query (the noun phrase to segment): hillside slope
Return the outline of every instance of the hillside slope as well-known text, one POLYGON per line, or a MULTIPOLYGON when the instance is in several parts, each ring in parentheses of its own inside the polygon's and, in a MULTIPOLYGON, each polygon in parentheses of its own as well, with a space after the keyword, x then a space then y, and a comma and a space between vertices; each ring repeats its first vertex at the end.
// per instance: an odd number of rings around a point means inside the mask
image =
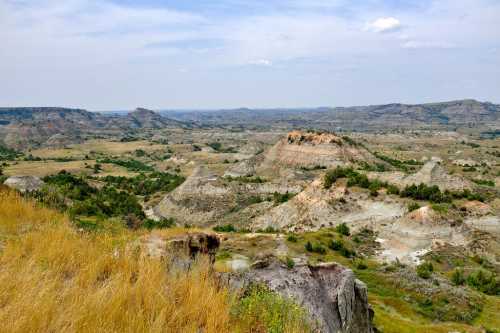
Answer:
POLYGON ((0 140, 10 147, 21 149, 31 146, 44 145, 62 145, 70 143, 80 142, 85 135, 94 134, 122 135, 124 131, 138 129, 178 128, 188 125, 181 122, 164 117, 152 111, 140 108, 125 115, 107 115, 95 113, 80 109, 56 108, 57 107, 27 108, 0 108, 0 140))

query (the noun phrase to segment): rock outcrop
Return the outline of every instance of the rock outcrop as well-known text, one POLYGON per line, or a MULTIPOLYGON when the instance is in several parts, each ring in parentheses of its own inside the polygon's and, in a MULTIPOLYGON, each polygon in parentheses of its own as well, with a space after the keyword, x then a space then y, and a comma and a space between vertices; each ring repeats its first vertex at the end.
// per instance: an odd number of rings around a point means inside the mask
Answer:
POLYGON ((451 217, 446 217, 433 210, 430 206, 424 206, 407 214, 389 225, 378 228, 379 234, 378 240, 381 244, 383 249, 379 256, 382 260, 391 261, 397 259, 403 263, 412 264, 418 264, 421 256, 430 251, 435 244, 444 243, 455 245, 465 245, 467 241, 468 228, 451 217))
POLYGON ((474 186, 469 181, 461 177, 448 174, 436 159, 432 159, 426 163, 418 172, 408 175, 401 172, 371 172, 367 174, 370 179, 377 179, 391 183, 400 187, 404 187, 410 185, 423 183, 430 186, 434 185, 438 186, 441 190, 451 190, 458 191, 466 189, 470 189, 474 186))
POLYGON ((200 166, 196 168, 183 184, 170 193, 166 195, 162 201, 154 208, 154 214, 158 216, 169 217, 174 217, 178 222, 193 224, 200 226, 206 226, 218 222, 236 206, 253 196, 268 195, 272 195, 274 192, 283 193, 289 192, 296 193, 303 189, 299 186, 291 186, 287 184, 277 184, 268 182, 260 183, 240 183, 237 181, 227 181, 212 173, 208 168, 200 166))
POLYGON ((281 140, 267 152, 264 164, 277 164, 282 166, 297 167, 311 167, 320 166, 329 168, 338 166, 349 165, 357 162, 378 163, 384 163, 375 157, 363 147, 357 145, 350 140, 346 140, 332 133, 319 133, 313 132, 291 131, 286 137, 281 140))
POLYGON ((175 254, 174 258, 179 257, 183 257, 189 260, 193 260, 198 254, 207 255, 213 264, 215 258, 215 254, 220 244, 219 238, 216 234, 203 232, 194 232, 190 233, 186 233, 176 236, 163 236, 160 234, 151 234, 145 237, 142 241, 143 246, 147 255, 154 257, 158 257, 162 258, 166 257, 170 254, 175 254))
POLYGON ((293 268, 289 268, 278 260, 274 258, 267 263, 259 262, 259 265, 253 265, 253 269, 243 273, 226 273, 221 275, 223 280, 236 290, 244 290, 253 284, 263 284, 272 291, 276 292, 285 297, 292 298, 309 312, 312 320, 317 323, 319 332, 330 333, 373 333, 372 319, 373 313, 368 303, 366 284, 356 279, 352 271, 336 263, 324 263, 317 265, 297 264, 293 268))
POLYGON ((354 228, 368 227, 372 228, 379 224, 390 222, 404 215, 405 209, 401 203, 388 198, 384 201, 371 199, 367 194, 352 192, 344 186, 335 186, 330 189, 324 189, 322 179, 316 179, 308 187, 287 202, 273 208, 267 212, 256 217, 252 224, 252 229, 264 229, 268 227, 296 232, 317 230, 323 227, 332 227, 342 223, 347 223, 354 228))
POLYGON ((4 185, 17 190, 23 193, 27 192, 31 192, 39 190, 43 186, 44 182, 40 178, 33 176, 12 176, 5 180, 4 185))

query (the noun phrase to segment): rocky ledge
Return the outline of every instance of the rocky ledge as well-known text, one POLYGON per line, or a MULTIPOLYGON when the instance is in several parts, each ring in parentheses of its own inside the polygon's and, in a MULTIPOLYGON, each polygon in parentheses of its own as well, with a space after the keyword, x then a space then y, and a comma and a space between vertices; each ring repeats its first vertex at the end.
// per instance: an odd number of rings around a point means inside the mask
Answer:
POLYGON ((220 278, 234 290, 244 290, 256 283, 265 285, 271 290, 285 297, 291 298, 308 310, 312 320, 317 323, 319 332, 332 333, 369 333, 373 332, 372 320, 373 312, 368 304, 367 289, 364 283, 356 279, 352 270, 346 268, 336 263, 324 263, 317 265, 297 264, 292 268, 288 267, 275 257, 255 263, 250 271, 239 273, 222 273, 220 278))

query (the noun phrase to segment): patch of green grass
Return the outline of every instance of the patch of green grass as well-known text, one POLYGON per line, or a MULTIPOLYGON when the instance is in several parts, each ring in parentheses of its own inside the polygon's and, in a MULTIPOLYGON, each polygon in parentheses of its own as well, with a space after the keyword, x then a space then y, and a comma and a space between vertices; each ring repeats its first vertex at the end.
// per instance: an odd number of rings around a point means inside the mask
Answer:
POLYGON ((487 186, 491 187, 495 187, 495 182, 491 180, 473 179, 472 180, 473 182, 479 185, 487 186))
POLYGON ((287 192, 283 194, 276 192, 273 193, 273 200, 276 205, 287 202, 288 201, 296 195, 287 191, 287 192))
POLYGON ((221 261, 229 259, 233 256, 232 255, 229 251, 223 250, 221 251, 219 251, 216 255, 216 260, 221 261))
POLYGON ((256 285, 251 287, 241 299, 236 302, 231 311, 231 315, 238 323, 241 330, 236 332, 267 332, 272 333, 303 332, 313 332, 312 325, 306 310, 297 304, 292 299, 285 298, 274 292, 270 291, 265 287, 260 285, 256 285))
POLYGON ((436 212, 440 213, 441 214, 447 214, 449 210, 449 205, 447 204, 431 204, 431 208, 436 212))
POLYGON ((228 224, 226 225, 216 226, 212 228, 214 231, 219 232, 227 232, 225 233, 232 232, 236 232, 237 230, 232 224, 228 224))

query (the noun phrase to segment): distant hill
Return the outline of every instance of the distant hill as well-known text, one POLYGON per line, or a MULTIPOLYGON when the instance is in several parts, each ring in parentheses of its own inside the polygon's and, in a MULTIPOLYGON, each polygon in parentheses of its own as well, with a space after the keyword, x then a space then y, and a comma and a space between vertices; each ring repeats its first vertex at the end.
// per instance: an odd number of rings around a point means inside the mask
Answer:
POLYGON ((400 104, 328 108, 278 109, 243 109, 208 111, 163 111, 159 113, 141 108, 128 113, 95 113, 80 109, 47 107, 0 108, 0 141, 12 148, 23 148, 40 145, 61 145, 80 141, 88 135, 124 135, 128 131, 143 129, 188 128, 199 126, 214 126, 244 128, 277 128, 289 130, 298 128, 328 130, 346 130, 365 131, 395 129, 416 129, 421 128, 448 129, 467 128, 492 133, 500 129, 500 105, 472 100, 461 100, 448 102, 410 105, 400 104))
POLYGON ((404 104, 393 104, 365 106, 327 108, 281 109, 243 109, 195 112, 195 111, 184 112, 178 111, 163 112, 163 114, 175 119, 185 121, 194 121, 204 125, 244 126, 271 126, 287 128, 295 128, 299 127, 323 129, 372 130, 392 128, 410 128, 423 127, 446 128, 471 127, 498 128, 500 120, 500 105, 472 100, 461 100, 448 102, 410 105, 404 104))
POLYGON ((140 108, 125 115, 94 113, 84 110, 53 107, 38 107, 34 108, 26 107, 24 108, 0 108, 0 140, 9 147, 22 148, 44 144, 57 143, 58 145, 76 142, 80 141, 85 135, 94 134, 99 135, 103 134, 116 135, 124 134, 125 131, 139 129, 150 129, 187 127, 191 126, 179 121, 170 119, 152 111, 140 108))

